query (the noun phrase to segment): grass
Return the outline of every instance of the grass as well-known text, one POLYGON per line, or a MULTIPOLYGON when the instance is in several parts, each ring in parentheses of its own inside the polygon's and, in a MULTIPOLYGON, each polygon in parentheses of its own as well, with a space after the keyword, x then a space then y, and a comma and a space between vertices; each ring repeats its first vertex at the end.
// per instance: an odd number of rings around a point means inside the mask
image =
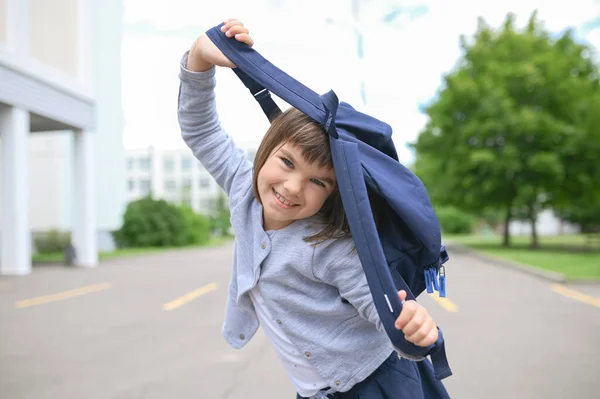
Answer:
POLYGON ((576 235, 544 236, 539 238, 540 244, 540 249, 533 249, 529 247, 530 237, 511 237, 511 246, 507 248, 502 247, 502 236, 444 236, 444 242, 454 242, 462 244, 490 256, 511 260, 526 265, 563 274, 568 279, 600 280, 600 248, 597 242, 594 247, 589 246, 586 237, 582 235, 576 235))
MULTIPOLYGON (((207 243, 201 245, 197 245, 178 247, 154 247, 132 248, 123 248, 112 251, 99 253, 99 259, 104 260, 125 257, 138 256, 156 253, 159 253, 171 250, 177 250, 202 247, 202 248, 218 246, 230 240, 230 238, 224 237, 211 237, 207 243)), ((32 257, 32 263, 64 263, 64 257, 62 253, 46 253, 44 254, 34 254, 32 257)))

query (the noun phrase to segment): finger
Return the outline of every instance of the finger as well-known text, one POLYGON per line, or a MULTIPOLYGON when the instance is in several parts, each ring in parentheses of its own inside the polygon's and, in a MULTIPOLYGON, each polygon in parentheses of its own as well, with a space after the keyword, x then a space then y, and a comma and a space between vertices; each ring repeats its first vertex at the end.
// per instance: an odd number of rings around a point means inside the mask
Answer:
MULTIPOLYGON (((419 309, 412 318, 402 330, 405 336, 407 337, 411 336, 415 334, 425 326, 427 321, 427 316, 419 309)), ((424 337, 418 337, 421 339, 424 337)))
POLYGON ((230 29, 234 26, 243 26, 243 23, 240 21, 236 19, 231 19, 231 20, 226 22, 221 28, 222 31, 224 32, 230 29))
POLYGON ((413 317, 418 308, 418 304, 413 300, 409 300, 404 303, 402 310, 400 314, 395 323, 395 327, 400 330, 404 328, 413 317))
POLYGON ((416 346, 426 347, 433 344, 437 341, 438 337, 438 332, 437 327, 435 327, 427 334, 425 338, 417 342, 414 342, 416 346))
POLYGON ((430 332, 433 327, 433 324, 426 321, 417 328, 415 330, 414 328, 407 334, 407 328, 404 329, 405 337, 408 341, 415 343, 422 341, 430 332))
POLYGON ((231 37, 232 37, 237 34, 241 34, 244 33, 248 34, 249 32, 247 28, 239 25, 232 26, 232 27, 226 31, 226 36, 231 37))
POLYGON ((251 47, 253 46, 254 42, 252 38, 246 33, 242 33, 240 34, 236 34, 235 37, 238 41, 245 43, 251 47))
POLYGON ((405 301, 405 300, 407 296, 407 294, 405 290, 400 290, 399 292, 398 290, 398 294, 401 301, 405 301))

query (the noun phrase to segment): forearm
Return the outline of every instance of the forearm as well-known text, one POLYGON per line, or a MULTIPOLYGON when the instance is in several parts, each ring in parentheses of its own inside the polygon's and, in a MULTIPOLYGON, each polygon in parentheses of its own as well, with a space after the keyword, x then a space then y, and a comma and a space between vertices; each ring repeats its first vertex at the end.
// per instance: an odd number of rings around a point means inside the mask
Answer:
POLYGON ((231 137, 222 129, 216 109, 215 88, 215 71, 212 67, 208 71, 200 72, 191 71, 186 68, 188 57, 184 56, 181 63, 180 77, 181 81, 178 100, 178 115, 182 137, 187 145, 230 198, 230 202, 236 201, 232 196, 232 190, 236 191, 251 185, 251 165, 241 150, 237 149, 231 137))

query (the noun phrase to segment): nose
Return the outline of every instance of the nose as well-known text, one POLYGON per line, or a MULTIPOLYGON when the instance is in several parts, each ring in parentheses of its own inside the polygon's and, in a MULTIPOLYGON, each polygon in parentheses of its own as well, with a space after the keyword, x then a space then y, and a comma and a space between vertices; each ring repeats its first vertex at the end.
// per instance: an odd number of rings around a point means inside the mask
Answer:
POLYGON ((288 178, 284 184, 285 191, 287 192, 283 194, 291 198, 288 199, 296 199, 301 194, 302 190, 302 184, 303 186, 301 179, 295 178, 288 178))

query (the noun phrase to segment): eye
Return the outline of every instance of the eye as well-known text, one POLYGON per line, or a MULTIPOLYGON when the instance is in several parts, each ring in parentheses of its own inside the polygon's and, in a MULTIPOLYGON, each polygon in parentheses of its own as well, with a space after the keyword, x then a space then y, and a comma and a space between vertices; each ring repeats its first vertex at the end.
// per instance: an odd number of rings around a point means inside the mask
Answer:
POLYGON ((288 167, 293 168, 294 166, 292 162, 288 159, 283 157, 281 157, 282 162, 288 167))
POLYGON ((316 179, 311 179, 312 182, 322 187, 325 187, 325 184, 322 182, 316 179))

